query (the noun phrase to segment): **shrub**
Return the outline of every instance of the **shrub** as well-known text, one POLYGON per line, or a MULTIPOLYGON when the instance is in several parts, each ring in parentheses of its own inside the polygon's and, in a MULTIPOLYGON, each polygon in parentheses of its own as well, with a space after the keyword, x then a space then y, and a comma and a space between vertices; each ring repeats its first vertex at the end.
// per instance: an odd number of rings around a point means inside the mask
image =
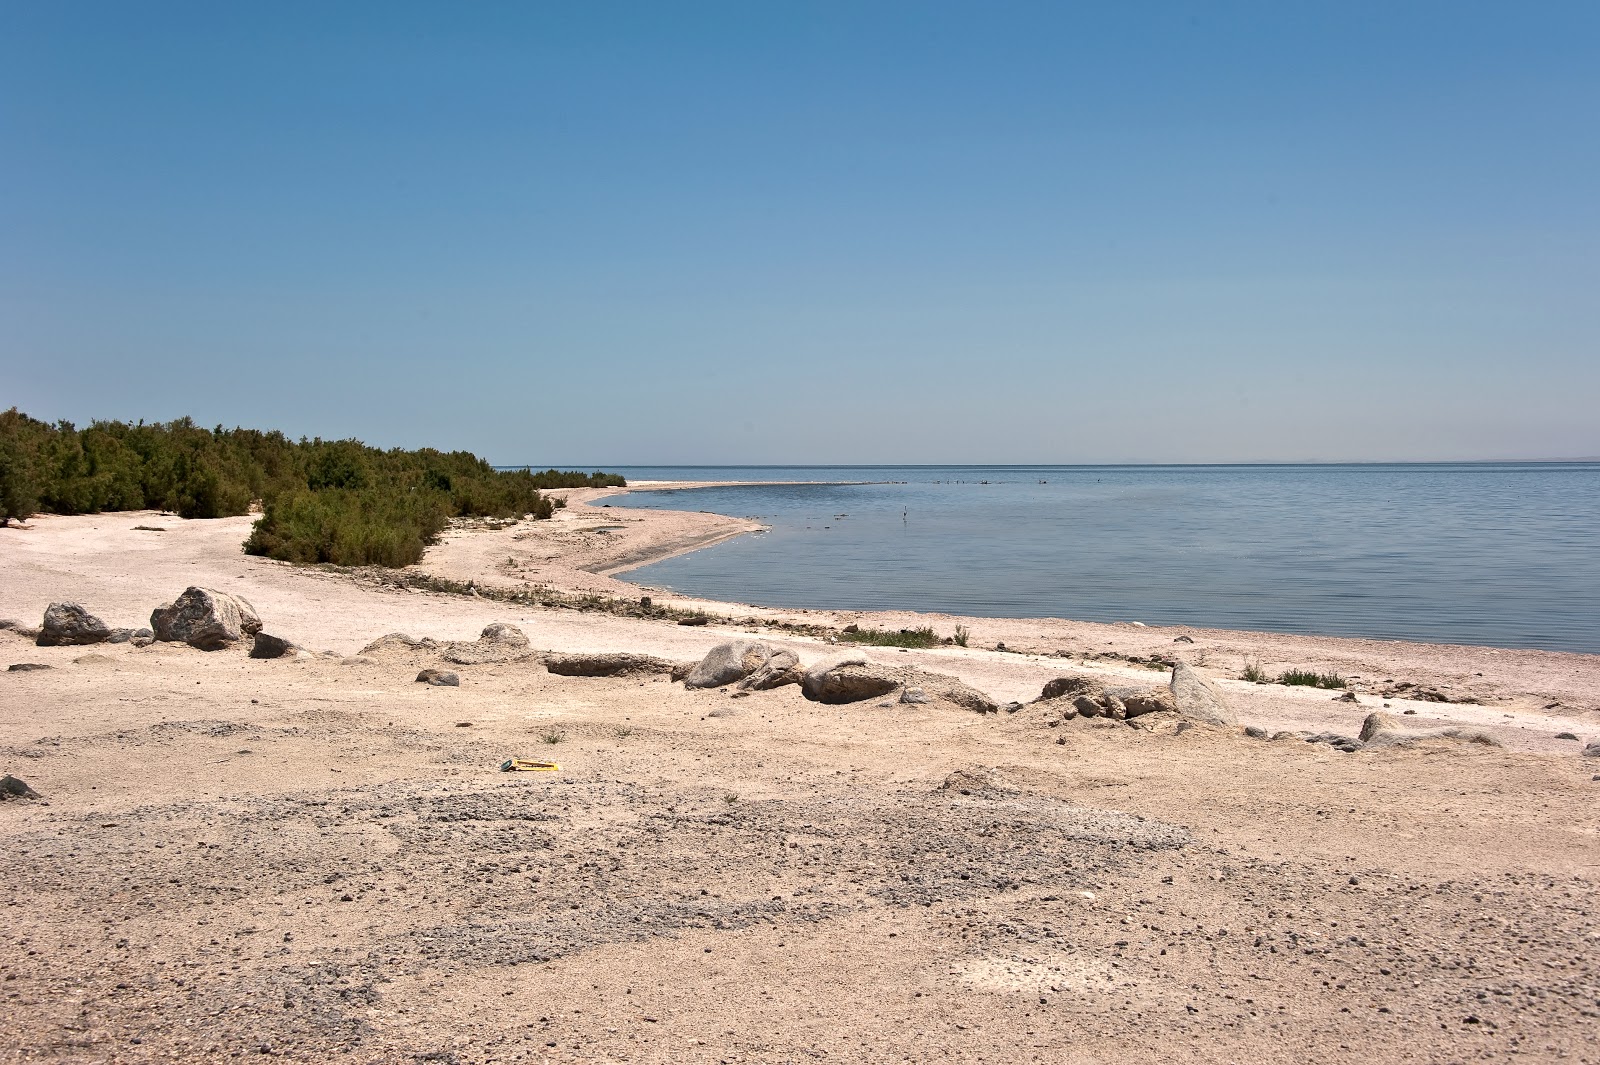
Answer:
POLYGON ((70 422, 45 423, 13 409, 0 413, 0 521, 22 520, 38 512, 72 514, 149 508, 171 511, 192 519, 243 515, 259 500, 264 510, 245 546, 247 552, 289 561, 398 567, 415 563, 452 517, 549 518, 564 501, 543 495, 542 488, 625 486, 624 478, 602 472, 498 470, 469 452, 379 450, 355 440, 289 439, 279 432, 199 427, 187 418, 164 424, 96 422, 80 432, 70 422))
POLYGON ((1269 683, 1272 679, 1264 670, 1259 659, 1246 663, 1241 674, 1241 679, 1254 683, 1261 684, 1269 683))
POLYGON ((955 629, 953 640, 957 646, 968 647, 970 636, 970 631, 964 626, 958 624, 955 629))
POLYGON ((914 629, 904 629, 896 631, 865 628, 854 631, 845 631, 840 634, 842 639, 852 642, 872 645, 914 648, 925 648, 937 646, 940 642, 938 636, 930 626, 914 629))
POLYGON ((1307 686, 1326 689, 1343 689, 1348 686, 1346 678, 1334 673, 1318 673, 1304 670, 1295 669, 1282 672, 1277 679, 1277 683, 1284 685, 1307 686))

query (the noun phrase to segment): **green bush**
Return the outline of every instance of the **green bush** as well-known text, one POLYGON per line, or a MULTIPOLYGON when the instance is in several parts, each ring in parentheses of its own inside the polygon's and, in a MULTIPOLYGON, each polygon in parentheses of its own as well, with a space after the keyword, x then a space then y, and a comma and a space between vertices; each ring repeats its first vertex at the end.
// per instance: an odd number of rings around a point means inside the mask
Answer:
POLYGON ((1305 670, 1293 669, 1281 673, 1277 680, 1278 684, 1296 686, 1308 686, 1326 689, 1343 689, 1347 687, 1347 679, 1335 673, 1319 673, 1305 670))
POLYGON ((930 626, 913 629, 904 629, 896 631, 867 628, 861 628, 854 631, 845 630, 840 633, 840 638, 847 641, 863 644, 911 648, 926 648, 938 646, 940 642, 939 637, 930 626))
POLYGON ((623 478, 602 472, 498 470, 470 452, 380 450, 355 441, 291 440, 278 432, 198 427, 188 418, 164 424, 96 422, 80 432, 70 422, 45 423, 13 409, 0 413, 0 521, 22 520, 36 513, 72 514, 141 509, 170 510, 190 519, 243 515, 258 501, 264 510, 244 548, 247 552, 295 562, 398 567, 415 563, 453 517, 548 518, 565 502, 542 494, 548 488, 626 486, 623 478))

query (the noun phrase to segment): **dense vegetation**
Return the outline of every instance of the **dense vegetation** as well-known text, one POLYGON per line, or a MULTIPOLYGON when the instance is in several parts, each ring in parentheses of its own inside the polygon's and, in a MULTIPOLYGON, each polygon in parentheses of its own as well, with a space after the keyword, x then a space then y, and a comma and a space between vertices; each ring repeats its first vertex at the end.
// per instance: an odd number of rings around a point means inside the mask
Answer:
POLYGON ((245 514, 258 502, 264 510, 244 548, 247 552, 295 562, 398 566, 413 564, 453 517, 478 516, 548 518, 561 501, 542 495, 541 488, 623 486, 623 478, 602 473, 499 471, 468 452, 380 450, 355 441, 291 440, 278 432, 198 427, 189 418, 163 424, 96 422, 81 431, 68 422, 45 423, 12 409, 0 414, 0 524, 42 513, 74 514, 151 508, 175 512, 183 517, 206 518, 245 514))

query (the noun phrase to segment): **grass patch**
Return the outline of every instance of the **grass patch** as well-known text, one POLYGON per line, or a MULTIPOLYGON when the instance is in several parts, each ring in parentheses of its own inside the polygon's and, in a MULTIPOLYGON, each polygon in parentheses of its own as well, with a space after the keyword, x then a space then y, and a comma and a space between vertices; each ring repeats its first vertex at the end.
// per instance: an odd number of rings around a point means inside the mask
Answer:
POLYGON ((1273 679, 1264 670, 1259 659, 1245 663, 1241 673, 1241 679, 1250 682, 1260 684, 1270 683, 1273 679))
POLYGON ((1277 683, 1284 685, 1299 686, 1307 686, 1325 689, 1344 689, 1348 687, 1347 679, 1337 673, 1318 673, 1311 671, 1295 669, 1282 672, 1277 679, 1277 683))
POLYGON ((543 731, 540 738, 544 743, 553 745, 561 743, 565 741, 566 735, 565 731, 556 729, 543 731))
POLYGON ((965 626, 958 624, 955 628, 953 639, 954 644, 961 647, 965 647, 969 646, 970 632, 965 626))
POLYGON ((930 626, 914 629, 903 629, 895 631, 869 628, 858 628, 852 631, 848 628, 841 632, 840 637, 846 641, 868 645, 913 648, 926 648, 938 646, 941 640, 930 626))

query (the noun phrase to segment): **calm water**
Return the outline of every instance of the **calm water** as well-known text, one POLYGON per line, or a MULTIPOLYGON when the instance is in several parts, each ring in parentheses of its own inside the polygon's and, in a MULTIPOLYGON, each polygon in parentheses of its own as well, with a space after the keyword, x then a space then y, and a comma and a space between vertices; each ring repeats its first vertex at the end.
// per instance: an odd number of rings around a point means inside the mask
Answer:
POLYGON ((698 510, 758 518, 773 529, 633 571, 628 579, 716 599, 796 607, 921 610, 980 616, 1039 616, 1349 635, 1600 652, 1600 463, 1177 467, 842 467, 624 468, 629 479, 893 481, 889 484, 724 488, 638 493, 611 500, 617 506, 698 510))

